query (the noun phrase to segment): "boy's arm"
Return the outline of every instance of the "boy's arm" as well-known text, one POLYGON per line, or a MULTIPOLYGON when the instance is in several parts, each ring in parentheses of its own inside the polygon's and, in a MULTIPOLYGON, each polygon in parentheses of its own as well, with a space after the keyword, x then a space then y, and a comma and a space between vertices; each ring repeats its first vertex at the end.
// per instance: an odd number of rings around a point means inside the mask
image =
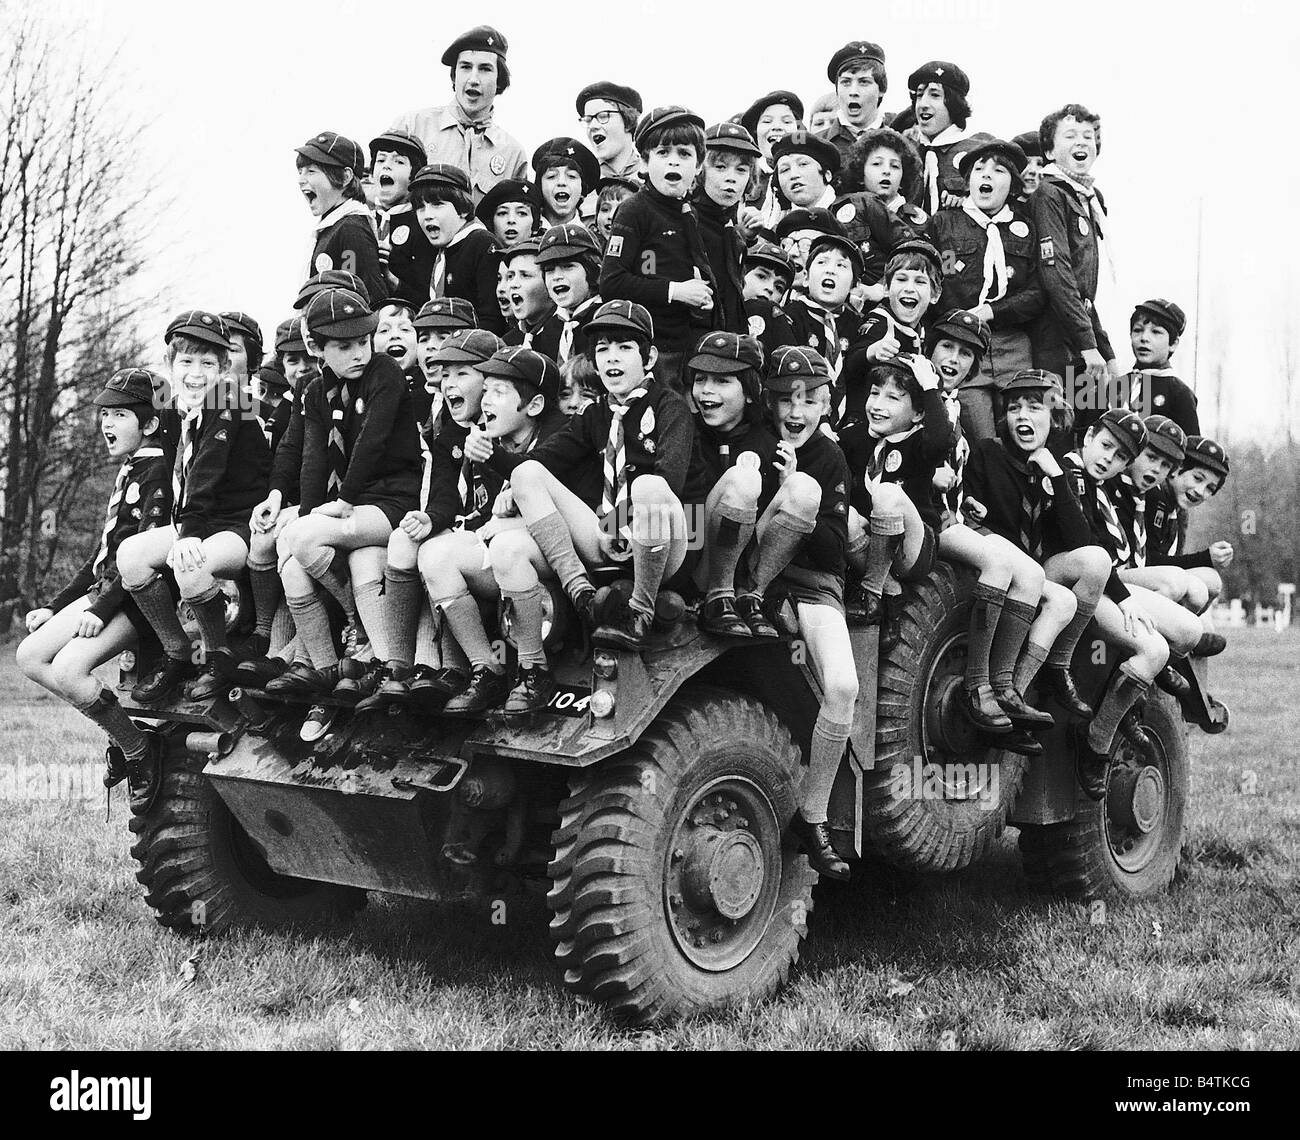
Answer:
POLYGON ((457 486, 462 460, 452 456, 453 447, 464 442, 456 432, 456 444, 450 440, 447 433, 442 433, 433 441, 428 497, 422 508, 429 516, 433 526, 431 533, 435 535, 449 529, 453 524, 460 505, 457 486))
POLYGON ((371 224, 363 218, 353 216, 346 219, 331 237, 329 248, 335 267, 356 274, 366 286, 373 305, 389 293, 385 271, 380 262, 378 243, 371 224))
POLYGON ((646 207, 633 196, 620 205, 613 219, 610 241, 602 262, 598 290, 604 300, 626 299, 640 304, 653 311, 663 311, 671 301, 671 278, 657 274, 653 250, 643 251, 646 207))
POLYGON ((1089 350, 1099 350, 1094 312, 1085 302, 1076 277, 1071 257, 1069 227, 1073 213, 1066 202, 1065 191, 1056 188, 1048 180, 1031 196, 1031 208, 1034 225, 1038 235, 1038 272, 1046 298, 1062 327, 1067 346, 1077 355, 1089 350))
POLYGON ((1063 549, 1070 550, 1093 544, 1090 526, 1084 514, 1068 473, 1063 470, 1061 474, 1052 478, 1053 498, 1053 515, 1063 549))
POLYGON ((178 538, 207 538, 211 532, 209 520, 215 515, 221 488, 225 481, 233 442, 237 428, 231 410, 225 409, 217 413, 216 423, 197 443, 186 490, 185 503, 176 520, 178 538))
POLYGON ((956 445, 957 437, 938 388, 923 390, 922 397, 923 420, 920 435, 920 450, 925 463, 933 461, 936 465, 943 462, 956 445))
MULTIPOLYGON (((50 610, 56 614, 73 602, 87 593, 95 581, 93 565, 99 549, 96 549, 59 593, 42 607, 50 610)), ((104 614, 99 614, 100 618, 104 618, 104 614)))
POLYGON ((657 474, 667 482, 674 495, 680 498, 685 484, 695 443, 695 422, 684 401, 679 399, 666 399, 660 402, 656 416, 656 448, 652 470, 643 473, 657 474))
POLYGON ((593 442, 593 415, 598 405, 592 404, 579 415, 572 416, 564 426, 537 444, 531 451, 511 453, 497 447, 485 466, 507 480, 518 465, 527 460, 536 460, 554 474, 561 476, 598 449, 593 442))
POLYGON ((289 418, 289 424, 275 451, 270 489, 280 491, 282 504, 291 504, 299 498, 302 467, 305 416, 302 401, 305 395, 294 400, 289 418))
MULTIPOLYGON (((370 481, 378 459, 384 453, 397 420, 398 409, 406 384, 398 367, 378 369, 372 383, 366 385, 366 406, 362 416, 362 425, 352 444, 347 468, 339 488, 338 497, 345 502, 355 504, 370 481)), ((414 430, 414 422, 406 424, 407 430, 414 430)))

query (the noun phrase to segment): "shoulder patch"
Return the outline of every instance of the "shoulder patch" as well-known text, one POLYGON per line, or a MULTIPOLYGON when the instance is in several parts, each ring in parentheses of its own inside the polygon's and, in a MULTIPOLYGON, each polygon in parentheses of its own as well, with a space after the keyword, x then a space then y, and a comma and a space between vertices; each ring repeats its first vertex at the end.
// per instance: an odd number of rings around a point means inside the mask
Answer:
POLYGON ((318 254, 314 262, 314 267, 317 273, 322 273, 332 269, 333 265, 332 259, 328 253, 323 252, 318 254))
POLYGON ((610 238, 610 240, 605 253, 609 256, 617 257, 621 256, 623 248, 623 237, 619 235, 610 238))
POLYGON ((124 495, 125 502, 128 504, 134 504, 139 501, 141 494, 139 483, 133 482, 128 485, 124 495))
POLYGON ((1052 237, 1043 237, 1039 243, 1039 256, 1041 261, 1050 262, 1054 260, 1054 243, 1052 237))

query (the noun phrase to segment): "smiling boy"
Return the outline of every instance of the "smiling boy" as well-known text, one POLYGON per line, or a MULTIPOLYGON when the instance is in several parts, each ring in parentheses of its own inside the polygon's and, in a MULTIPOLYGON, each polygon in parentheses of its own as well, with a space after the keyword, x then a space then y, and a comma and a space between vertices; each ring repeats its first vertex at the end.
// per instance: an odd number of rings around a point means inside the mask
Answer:
POLYGON ((507 249, 533 236, 537 231, 542 208, 537 188, 532 182, 516 179, 500 181, 485 195, 476 208, 475 216, 491 232, 501 249, 507 249))
POLYGON ((742 220, 748 230, 758 227, 771 228, 779 221, 784 208, 777 199, 774 181, 774 161, 772 151, 778 141, 800 127, 804 114, 804 104, 792 91, 776 90, 758 98, 741 116, 740 123, 754 139, 760 150, 756 176, 751 181, 742 220))
POLYGON ((974 142, 986 140, 988 135, 969 135, 966 128, 970 111, 968 100, 970 80, 963 70, 953 63, 938 60, 927 62, 910 75, 908 81, 912 109, 916 120, 916 139, 923 158, 923 174, 920 204, 932 217, 940 208, 959 206, 966 192, 965 180, 958 171, 959 155, 974 142))

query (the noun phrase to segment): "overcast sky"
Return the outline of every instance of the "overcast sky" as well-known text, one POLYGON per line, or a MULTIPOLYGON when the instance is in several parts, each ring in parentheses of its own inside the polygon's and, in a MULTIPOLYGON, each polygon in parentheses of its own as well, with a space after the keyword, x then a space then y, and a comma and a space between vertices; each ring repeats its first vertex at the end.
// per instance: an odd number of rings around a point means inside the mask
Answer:
MULTIPOLYGON (((159 335, 172 308, 247 309, 270 335, 307 273, 313 221, 297 188, 293 147, 320 130, 339 131, 365 144, 403 111, 448 101, 451 81, 438 56, 454 36, 475 22, 490 22, 509 38, 512 87, 497 103, 497 120, 530 149, 559 133, 583 137, 573 104, 579 87, 605 77, 639 88, 648 106, 681 101, 716 122, 774 87, 790 87, 808 102, 829 89, 824 66, 834 50, 851 38, 869 38, 886 48, 890 84, 886 109, 905 106, 907 73, 927 59, 951 59, 971 75, 971 128, 1007 137, 1036 127, 1045 113, 1067 101, 1081 101, 1103 116, 1103 148, 1095 173, 1110 208, 1119 286, 1105 319, 1123 366, 1130 366, 1126 320, 1133 301, 1157 294, 1178 301, 1193 321, 1173 363, 1190 382, 1196 336, 1197 209, 1202 211, 1200 374, 1221 354, 1231 381, 1227 412, 1230 435, 1279 433, 1285 420, 1279 364, 1285 323, 1300 340, 1295 263, 1300 245, 1300 143, 1295 129, 1298 25, 1290 5, 1265 0, 1231 4, 1095 0, 1066 7, 1037 0, 881 0, 870 5, 664 2, 438 4, 397 0, 378 5, 319 0, 228 0, 201 6, 167 0, 65 1, 49 6, 98 45, 119 43, 123 109, 152 121, 136 163, 170 207, 159 218, 148 292, 160 295, 159 335)), ((1208 380, 1202 380, 1203 425, 1214 428, 1208 380)))

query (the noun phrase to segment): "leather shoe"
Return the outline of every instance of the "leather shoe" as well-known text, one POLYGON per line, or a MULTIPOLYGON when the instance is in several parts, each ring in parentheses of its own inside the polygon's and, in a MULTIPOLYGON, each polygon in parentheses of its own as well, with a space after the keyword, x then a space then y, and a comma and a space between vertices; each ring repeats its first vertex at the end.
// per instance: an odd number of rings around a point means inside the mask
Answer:
POLYGON ((354 706, 374 693, 381 680, 382 663, 374 659, 366 663, 356 659, 344 658, 339 663, 340 679, 332 691, 333 698, 341 704, 354 706))
POLYGON ((808 858, 810 865, 822 875, 838 881, 847 881, 850 877, 850 868, 835 850, 831 841, 827 822, 812 823, 804 819, 801 812, 796 812, 791 822, 790 829, 800 848, 808 858))
POLYGON ((752 637, 775 639, 781 636, 780 632, 768 618, 764 610, 762 594, 752 592, 739 595, 735 602, 735 609, 738 615, 749 627, 752 637))
POLYGON ((1094 714, 1093 710, 1083 699, 1078 691, 1068 667, 1062 666, 1045 666, 1040 673, 1040 683, 1043 688, 1061 707, 1074 716, 1086 720, 1091 720, 1094 714))
POLYGON ((391 662, 385 665, 377 664, 367 689, 355 707, 358 712, 364 712, 393 705, 406 703, 410 696, 409 681, 413 671, 411 667, 399 662, 391 662))
POLYGON ((1181 702, 1192 695, 1191 685, 1181 672, 1175 669, 1172 665, 1168 665, 1158 673, 1155 680, 1157 686, 1174 697, 1181 702))
POLYGON ((703 603, 699 611, 698 624, 701 629, 719 636, 736 637, 751 637, 751 630, 749 624, 741 618, 736 609, 733 597, 723 596, 703 603))
POLYGON ((154 804, 161 789, 163 762, 166 752, 166 740, 160 733, 150 730, 145 733, 148 744, 145 753, 141 756, 126 759, 126 770, 128 782, 130 807, 133 814, 140 815, 147 814, 154 804))
POLYGON ((1009 733, 1012 729, 1012 721, 1002 710, 988 685, 981 685, 973 690, 965 690, 961 706, 962 710, 974 726, 982 731, 997 734, 1009 733))
POLYGON ((1000 738, 998 742, 998 747, 1006 751, 1029 757, 1041 756, 1044 752, 1044 748, 1041 742, 1028 731, 1014 727, 1012 732, 1000 738))
POLYGON ((1205 632, 1191 652, 1191 656, 1202 657, 1216 656, 1226 649, 1226 640, 1222 635, 1212 632, 1205 632))
POLYGON ((465 691, 471 681, 469 675, 457 669, 445 667, 417 677, 414 673, 408 683, 408 703, 419 711, 435 712, 443 708, 447 701, 465 691))
POLYGON ((846 621, 850 626, 879 626, 883 615, 883 600, 880 595, 869 592, 860 578, 846 583, 845 594, 846 621))
POLYGON ((505 672, 494 672, 485 664, 474 668, 467 687, 443 706, 443 711, 449 714, 462 714, 483 712, 501 705, 510 693, 505 672))
POLYGON ((545 708, 559 689, 549 668, 540 665, 531 667, 520 666, 517 683, 508 695, 502 710, 507 716, 524 716, 545 708))
POLYGON ((653 623, 653 614, 647 614, 630 608, 617 619, 603 624, 596 630, 593 639, 596 644, 606 647, 626 650, 634 652, 642 652, 646 648, 653 623))
POLYGON ((1051 715, 1028 704, 1020 692, 1013 687, 1002 690, 996 694, 997 703, 1008 716, 1015 727, 1032 730, 1039 727, 1051 727, 1054 723, 1054 719, 1051 715))
POLYGON ((239 662, 235 669, 234 679, 237 684, 256 689, 264 688, 270 681, 283 674, 289 668, 289 662, 277 657, 256 657, 239 662))
POLYGON ((1092 748, 1089 739, 1087 724, 1079 723, 1075 727, 1075 748, 1076 772, 1079 783, 1086 796, 1093 801, 1100 801, 1105 798, 1110 764, 1111 760, 1109 753, 1101 753, 1092 748))
POLYGON ((110 742, 105 751, 106 769, 103 779, 103 784, 106 789, 110 789, 128 777, 126 758, 120 747, 110 742))
POLYGON ((319 670, 313 668, 309 663, 295 662, 279 677, 268 683, 265 691, 272 695, 316 695, 330 692, 338 682, 339 670, 337 665, 319 670))
POLYGON ((131 691, 131 698, 138 703, 151 703, 161 700, 171 694, 178 686, 196 675, 196 668, 188 657, 180 658, 164 655, 147 675, 141 679, 131 691))
POLYGON ((236 662, 228 649, 215 649, 208 656, 206 666, 195 681, 189 686, 188 695, 192 700, 207 700, 222 694, 232 687, 236 662))

